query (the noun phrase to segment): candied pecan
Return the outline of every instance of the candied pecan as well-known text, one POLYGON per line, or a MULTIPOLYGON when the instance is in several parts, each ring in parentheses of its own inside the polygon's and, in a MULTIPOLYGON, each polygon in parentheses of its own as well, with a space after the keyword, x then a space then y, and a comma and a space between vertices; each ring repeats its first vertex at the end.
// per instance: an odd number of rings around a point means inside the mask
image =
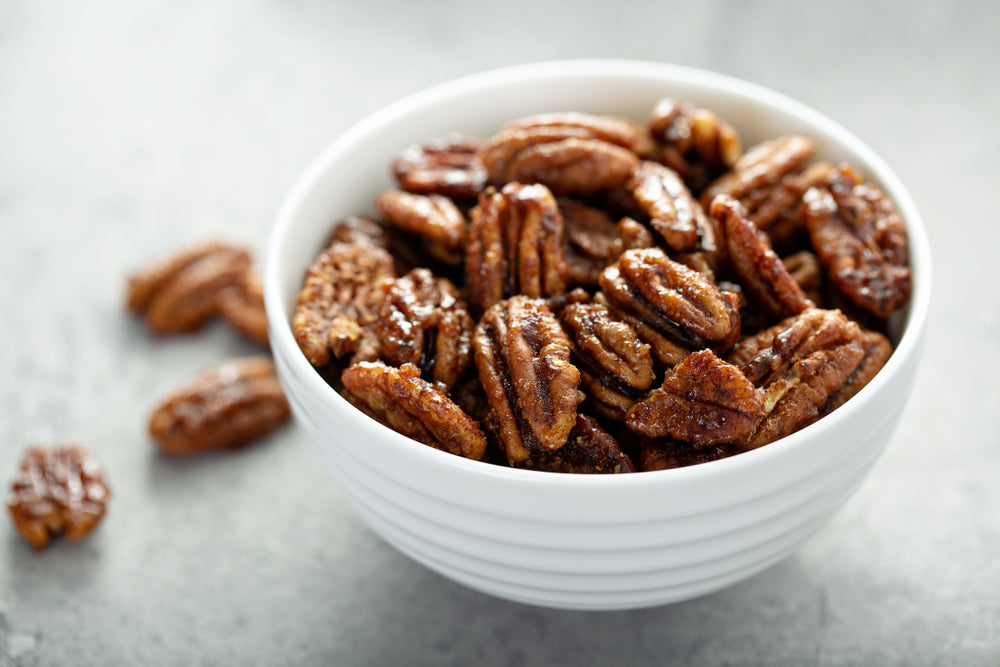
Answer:
POLYGON ((383 248, 367 243, 336 243, 320 253, 308 273, 298 297, 297 307, 293 319, 293 331, 297 342, 308 360, 315 366, 322 366, 330 361, 331 355, 339 357, 356 351, 363 342, 365 331, 375 322, 385 289, 395 277, 393 257, 383 248))
POLYGON ((812 243, 820 260, 829 273, 832 283, 858 306, 881 317, 885 317, 908 302, 911 290, 911 273, 908 263, 908 241, 904 223, 892 201, 871 184, 854 184, 851 178, 832 175, 824 186, 810 189, 806 194, 804 216, 812 243))
POLYGON ((759 201, 750 219, 769 236, 773 244, 789 245, 805 227, 803 215, 803 196, 810 188, 825 183, 830 177, 847 178, 860 183, 860 177, 849 165, 843 164, 836 166, 828 162, 818 162, 806 168, 800 173, 790 173, 783 177, 770 189, 765 188, 758 196, 759 201))
POLYGON ((440 450, 476 460, 482 458, 486 448, 486 438, 477 424, 449 398, 432 384, 422 379, 418 368, 410 363, 399 368, 388 366, 380 362, 364 362, 350 366, 344 370, 341 377, 345 391, 344 396, 363 412, 407 437, 440 450))
POLYGON ((491 188, 481 195, 478 206, 471 213, 472 224, 466 258, 467 295, 472 305, 483 312, 502 299, 518 294, 534 297, 552 296, 564 292, 568 278, 568 269, 565 261, 564 224, 554 197, 545 186, 510 183, 499 192, 491 188))
POLYGON ((635 472, 635 467, 631 459, 621 448, 615 438, 602 428, 595 419, 578 413, 575 425, 563 447, 553 451, 536 452, 531 458, 516 466, 551 472, 586 474, 614 474, 635 472))
POLYGON ((713 200, 709 213, 722 233, 727 255, 743 287, 764 310, 770 316, 776 318, 798 314, 813 305, 772 249, 767 236, 756 227, 747 216, 745 208, 735 199, 728 195, 720 195, 713 200))
POLYGON ((453 133, 444 137, 413 145, 401 152, 392 164, 392 172, 402 188, 409 192, 426 195, 434 194, 455 198, 475 198, 485 186, 487 177, 486 170, 476 156, 482 142, 477 138, 453 133))
POLYGON ((643 396, 654 380, 653 363, 649 345, 643 342, 632 327, 614 317, 605 305, 594 303, 572 303, 558 312, 559 318, 573 346, 571 358, 580 371, 582 385, 594 409, 602 416, 621 420, 632 405, 643 396))
POLYGON ((383 247, 388 247, 388 237, 387 230, 378 222, 367 218, 356 216, 349 216, 335 224, 331 230, 329 242, 332 244, 337 242, 351 244, 355 243, 368 244, 383 247))
POLYGON ((475 362, 491 408, 499 423, 499 437, 511 464, 522 463, 536 453, 560 448, 564 445, 576 421, 577 407, 584 397, 578 390, 580 372, 570 362, 570 343, 545 301, 516 296, 496 304, 486 312, 477 327, 474 338, 475 362))
POLYGON ((144 316, 149 327, 158 334, 168 334, 188 332, 198 329, 217 312, 218 299, 221 292, 240 283, 251 264, 250 254, 244 249, 216 242, 210 242, 183 251, 131 276, 128 282, 127 302, 130 309, 144 316))
POLYGON ((426 241, 438 245, 449 251, 456 251, 461 249, 465 242, 467 234, 467 227, 465 218, 453 202, 446 197, 438 195, 419 195, 396 190, 382 192, 376 199, 376 207, 389 223, 426 241))
POLYGON ((652 235, 646 227, 630 217, 626 216, 621 218, 617 224, 618 232, 622 239, 623 243, 623 250, 636 249, 641 249, 654 247, 655 243, 652 235))
POLYGON ((653 437, 667 436, 689 442, 700 447, 739 440, 748 434, 764 416, 763 395, 735 366, 720 359, 710 350, 702 350, 692 354, 667 372, 662 386, 630 409, 625 420, 626 426, 636 432, 653 437))
POLYGON ((736 163, 742 152, 739 136, 732 126, 708 110, 695 107, 687 102, 664 97, 654 108, 648 122, 648 128, 659 149, 656 158, 662 163, 678 173, 692 191, 700 192, 714 179, 736 163))
POLYGON ((686 252, 698 249, 714 252, 716 248, 714 234, 701 206, 691 194, 676 172, 656 162, 644 161, 632 173, 626 185, 642 209, 650 217, 650 226, 662 236, 670 248, 678 252, 686 252))
POLYGON ((413 270, 390 285, 381 304, 375 331, 380 342, 382 358, 391 365, 398 366, 410 363, 420 368, 424 379, 451 387, 471 365, 471 341, 474 323, 465 304, 454 285, 445 278, 436 278, 428 269, 418 268, 413 270))
POLYGON ((570 282, 574 284, 592 286, 597 284, 601 271, 618 257, 624 249, 624 242, 619 226, 601 210, 570 199, 561 198, 556 201, 564 221, 565 235, 565 252, 570 282))
POLYGON ((730 347, 739 336, 740 322, 737 294, 718 290, 717 286, 700 274, 668 258, 661 249, 653 248, 625 251, 616 263, 605 269, 600 278, 601 291, 612 309, 635 329, 643 340, 649 343, 655 356, 668 365, 680 362, 690 351, 708 347, 721 350, 730 347))
POLYGON ((729 457, 743 451, 739 446, 730 443, 708 446, 696 447, 689 443, 666 438, 645 438, 641 441, 639 453, 640 470, 644 472, 677 468, 690 466, 729 457))
POLYGON ((255 269, 248 269, 239 283, 221 292, 218 299, 218 313, 243 335, 253 341, 265 346, 268 344, 268 328, 260 274, 255 269))
POLYGON ((56 447, 31 447, 25 452, 19 471, 12 484, 7 506, 14 526, 37 551, 44 548, 53 537, 61 533, 72 542, 78 542, 97 525, 105 513, 110 494, 97 461, 87 449, 78 445, 56 447))
POLYGON ((857 366, 848 376, 841 387, 830 395, 820 411, 822 416, 830 413, 856 394, 878 373, 888 360, 892 353, 892 346, 889 340, 883 335, 877 332, 869 330, 862 330, 858 339, 858 343, 863 350, 864 354, 857 366))
POLYGON ((290 411, 271 360, 264 356, 253 356, 227 362, 203 372, 180 386, 163 400, 152 412, 149 422, 149 432, 165 455, 180 455, 196 453, 212 449, 233 449, 244 445, 275 430, 290 417, 290 411))
POLYGON ((818 258, 813 253, 803 250, 782 258, 782 262, 791 277, 797 283, 809 300, 818 305, 821 301, 822 277, 822 271, 818 258))

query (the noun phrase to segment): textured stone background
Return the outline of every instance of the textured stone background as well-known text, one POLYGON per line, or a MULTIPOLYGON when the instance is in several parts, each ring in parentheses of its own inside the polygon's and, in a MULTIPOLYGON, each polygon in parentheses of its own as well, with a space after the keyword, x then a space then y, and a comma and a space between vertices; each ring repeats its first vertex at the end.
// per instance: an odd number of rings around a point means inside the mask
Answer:
POLYGON ((95 0, 85 3, 10 0, 0 3, 0 306, 0 482, 6 486, 24 446, 36 442, 83 441, 97 452, 113 485, 114 501, 100 530, 76 547, 58 543, 39 556, 0 521, 0 665, 470 664, 645 664, 1000 665, 1000 354, 1000 282, 989 275, 997 266, 996 184, 1000 178, 998 6, 994 3, 836 3, 816 11, 777 2, 745 3, 582 2, 431 3, 214 0, 196 3, 95 0), (208 364, 253 350, 220 325, 193 337, 155 341, 121 311, 125 273, 194 240, 220 235, 262 251, 272 216, 297 174, 329 140, 364 115, 405 94, 451 77, 506 64, 564 57, 628 57, 694 65, 746 78, 811 103, 867 140, 896 169, 921 206, 934 244, 936 281, 925 361, 897 436, 861 490, 818 535, 788 560, 729 590, 676 606, 622 613, 575 613, 523 607, 466 590, 414 564, 374 537, 345 505, 295 427, 242 452, 175 462, 158 456, 143 431, 148 409, 166 390, 208 364))

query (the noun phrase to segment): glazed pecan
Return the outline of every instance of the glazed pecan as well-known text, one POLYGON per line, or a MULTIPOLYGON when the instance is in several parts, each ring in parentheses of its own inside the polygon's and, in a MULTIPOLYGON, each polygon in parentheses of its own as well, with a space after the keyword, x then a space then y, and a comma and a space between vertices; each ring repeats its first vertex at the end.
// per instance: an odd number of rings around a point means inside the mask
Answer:
POLYGON ((850 398, 856 394, 878 373, 888 360, 892 353, 892 346, 889 340, 883 335, 877 332, 869 330, 862 330, 857 342, 865 353, 857 366, 845 380, 842 386, 830 395, 820 411, 822 416, 828 414, 839 407, 850 398))
POLYGON ((809 166, 799 173, 790 173, 783 177, 771 188, 765 188, 758 194, 756 203, 752 198, 746 198, 747 202, 756 206, 751 218, 758 228, 765 232, 774 244, 787 245, 796 240, 799 234, 805 228, 803 196, 810 188, 825 183, 832 177, 848 178, 860 182, 860 177, 849 165, 843 164, 836 166, 828 162, 819 162, 809 166))
POLYGON ((7 505, 14 526, 37 551, 44 548, 55 535, 63 534, 72 542, 78 542, 97 525, 105 513, 110 494, 97 461, 86 448, 76 445, 56 447, 30 447, 23 457, 19 471, 13 482, 7 505))
POLYGON ((668 438, 644 438, 641 442, 639 452, 640 471, 648 471, 663 470, 690 466, 729 457, 744 451, 736 445, 729 443, 709 446, 695 447, 691 443, 678 441, 668 438))
POLYGON ((697 108, 686 102, 666 97, 654 107, 647 125, 650 132, 657 145, 656 159, 679 174, 689 188, 694 192, 700 192, 713 180, 735 164, 742 152, 739 136, 734 128, 709 110, 697 108))
POLYGON ((626 426, 635 432, 652 437, 666 436, 692 443, 698 447, 736 441, 748 435, 764 416, 764 396, 735 366, 720 359, 710 350, 702 350, 692 354, 667 372, 662 386, 630 409, 625 420, 626 426))
POLYGON ((642 139, 642 130, 633 122, 622 118, 576 113, 534 115, 506 125, 499 133, 483 144, 478 155, 487 171, 490 181, 497 185, 511 182, 542 183, 558 194, 588 195, 622 183, 639 161, 632 149, 642 139))
POLYGON ((268 328, 260 274, 252 268, 246 271, 238 284, 221 292, 218 299, 218 313, 245 337, 264 346, 268 345, 268 328))
POLYGON ((474 323, 463 300, 454 285, 446 279, 435 277, 429 270, 420 268, 413 270, 390 285, 381 304, 375 331, 380 342, 382 358, 391 365, 400 366, 409 363, 418 367, 425 379, 451 387, 471 365, 471 342, 474 323))
POLYGON ((127 303, 130 309, 144 316, 149 328, 160 335, 195 331, 217 313, 219 295, 228 288, 238 285, 251 264, 250 254, 244 249, 217 242, 211 242, 183 251, 131 276, 128 281, 127 303))
POLYGON ((651 233, 646 227, 630 217, 626 216, 621 218, 617 224, 617 229, 623 243, 623 250, 651 248, 655 246, 655 241, 651 233))
POLYGON ((643 396, 654 380, 653 363, 649 345, 643 342, 632 327, 614 317, 606 306, 595 303, 571 303, 558 312, 558 316, 573 346, 571 358, 580 371, 582 385, 594 410, 601 416, 621 420, 632 405, 643 396))
POLYGON ((808 299, 818 305, 821 301, 820 295, 823 283, 821 266, 815 254, 804 250, 782 258, 782 262, 791 277, 799 286, 808 299))
POLYGON ((480 139, 453 133, 441 138, 410 146, 398 155, 392 164, 393 174, 402 188, 409 192, 425 195, 435 194, 453 198, 466 199, 475 198, 485 186, 487 177, 486 171, 476 156, 481 144, 480 139))
POLYGON ((459 251, 464 245, 467 234, 467 224, 461 212, 449 198, 438 195, 419 195, 396 190, 382 192, 376 199, 376 206, 387 222, 430 243, 437 245, 448 251, 459 251))
POLYGON ((275 430, 289 418, 290 411, 271 360, 264 356, 253 356, 227 362, 204 372, 180 386, 163 400, 152 412, 149 422, 149 431, 163 453, 170 455, 186 455, 213 449, 233 449, 244 445, 275 430))
POLYGON ((329 362, 332 356, 340 357, 358 350, 365 339, 365 333, 374 324, 385 290, 395 277, 393 257, 383 248, 369 243, 335 243, 321 252, 307 274, 303 288, 300 292, 292 324, 296 340, 308 360, 315 366, 321 366, 329 362))
POLYGON ((635 468, 631 459, 621 448, 615 438, 602 428, 595 419, 578 413, 576 423, 568 438, 566 444, 557 450, 536 452, 531 458, 516 466, 552 472, 586 474, 613 474, 634 472, 635 468))
POLYGON ((770 241, 748 218, 745 208, 735 199, 728 195, 719 195, 712 202, 710 214, 723 238, 727 256, 743 288, 766 313, 773 318, 783 318, 800 313, 813 305, 789 273, 786 267, 772 249, 770 241))
POLYGON ((702 275, 668 258, 661 249, 627 250, 617 261, 603 272, 600 279, 601 291, 612 309, 636 330, 642 339, 649 343, 655 356, 668 365, 679 364, 691 351, 708 347, 721 350, 728 348, 739 337, 740 325, 737 294, 722 291, 702 275))
POLYGON ((329 244, 337 243, 354 244, 368 244, 388 248, 389 236, 386 229, 379 223, 368 218, 356 216, 349 216, 335 224, 331 230, 329 244))
POLYGON ((625 246, 620 227, 603 211, 570 199, 560 198, 557 203, 564 221, 565 237, 565 254, 570 284, 595 286, 603 269, 618 258, 625 246))
POLYGON ((510 183, 499 192, 491 188, 481 195, 478 206, 472 210, 470 235, 466 258, 467 295, 472 305, 482 312, 503 299, 518 294, 534 297, 551 296, 564 292, 568 279, 564 242, 564 223, 554 198, 545 186, 510 183))
POLYGON ((871 184, 855 184, 854 179, 838 173, 830 176, 824 186, 810 189, 805 196, 805 220, 813 246, 822 263, 829 273, 832 283, 858 306, 880 317, 885 317, 908 302, 911 290, 911 273, 908 263, 908 241, 904 223, 893 202, 871 184))
POLYGON ((464 457, 478 460, 483 457, 486 447, 486 438, 477 424, 449 398, 430 383, 420 378, 420 369, 410 363, 397 368, 380 363, 364 362, 350 366, 344 370, 341 377, 345 391, 344 395, 351 403, 370 416, 400 433, 426 445, 464 457))
POLYGON ((688 252, 699 249, 714 253, 716 244, 713 231, 706 218, 703 210, 676 172, 656 162, 644 161, 632 173, 626 185, 641 208, 650 219, 650 226, 661 235, 671 249, 678 252, 688 252))
POLYGON ((486 312, 477 327, 474 338, 475 362, 491 408, 499 423, 499 437, 511 465, 523 463, 537 453, 558 449, 563 446, 576 422, 577 407, 584 397, 579 391, 580 373, 570 362, 570 343, 545 301, 516 296, 496 304, 486 312))

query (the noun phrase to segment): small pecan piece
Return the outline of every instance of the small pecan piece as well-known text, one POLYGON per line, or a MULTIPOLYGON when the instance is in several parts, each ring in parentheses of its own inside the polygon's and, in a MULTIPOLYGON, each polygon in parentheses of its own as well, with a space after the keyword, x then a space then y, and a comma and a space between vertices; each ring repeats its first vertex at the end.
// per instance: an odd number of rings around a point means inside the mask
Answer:
POLYGON ((650 217, 650 226, 662 236, 670 248, 678 252, 687 252, 699 249, 714 253, 716 246, 713 231, 706 218, 703 210, 676 172, 656 162, 643 161, 632 173, 626 185, 641 208, 650 217))
POLYGON ((615 474, 635 472, 635 468, 631 459, 621 448, 615 438, 602 428, 595 419, 580 413, 565 445, 557 450, 536 453, 531 459, 517 466, 551 472, 585 474, 615 474))
POLYGON ((467 295, 472 305, 482 312, 503 299, 518 294, 534 297, 552 296, 564 292, 568 279, 564 242, 564 223, 554 198, 546 186, 510 183, 499 192, 491 188, 480 196, 479 204, 471 212, 472 223, 466 258, 467 295))
POLYGON ((632 327, 614 317, 606 306, 595 303, 571 303, 559 312, 559 318, 573 346, 572 359, 580 371, 582 384, 590 402, 601 416, 621 420, 635 401, 643 397, 655 378, 649 344, 643 342, 632 327))
POLYGON ((557 449, 563 446, 576 422, 577 407, 584 397, 578 389, 581 374, 570 362, 570 343, 545 301, 516 296, 496 304, 486 312, 477 327, 474 338, 475 361, 489 404, 499 423, 499 437, 511 464, 523 463, 536 453, 557 449))
POLYGON ((479 460, 486 451, 486 438, 476 423, 434 385, 420 378, 420 369, 408 363, 397 369, 379 362, 364 362, 350 366, 344 370, 341 377, 345 391, 344 395, 351 403, 370 416, 400 433, 423 444, 464 457, 479 460))
POLYGON ((308 273, 298 299, 296 311, 293 317, 293 331, 297 342, 308 360, 315 366, 321 366, 329 362, 332 355, 338 357, 354 352, 362 345, 365 331, 375 322, 385 289, 395 277, 393 257, 384 249, 369 243, 335 243, 318 255, 308 273))
POLYGON ((450 134, 445 137, 410 146, 397 156, 392 165, 393 174, 403 189, 409 192, 426 195, 435 194, 453 198, 466 199, 475 198, 486 185, 486 170, 476 156, 482 142, 478 138, 450 134))
POLYGON ((219 296, 223 291, 240 283, 251 264, 250 254, 244 249, 216 242, 210 242, 181 252, 143 271, 134 274, 129 278, 127 300, 130 309, 143 315, 149 327, 158 334, 170 334, 194 331, 216 314, 219 296))
POLYGON ((727 443, 711 446, 695 447, 691 443, 679 441, 668 438, 644 438, 640 444, 639 455, 640 469, 645 472, 685 467, 717 460, 741 453, 743 450, 735 444, 727 443))
POLYGON ((396 190, 382 192, 376 199, 376 207, 389 223, 430 243, 439 244, 442 248, 452 251, 460 250, 465 243, 467 232, 467 224, 461 212, 449 198, 438 195, 419 195, 396 190))
POLYGON ((61 533, 72 542, 78 542, 97 525, 105 513, 110 494, 105 484, 99 464, 89 451, 81 445, 57 447, 30 447, 23 457, 19 471, 13 482, 7 505, 14 526, 37 551, 44 548, 53 537, 61 533))
POLYGON ((703 190, 710 182, 735 164, 742 152, 739 135, 731 125, 708 110, 695 107, 687 102, 664 97, 654 108, 648 122, 648 128, 659 149, 656 157, 659 161, 679 174, 690 189, 695 192, 703 190))
POLYGON ((268 335, 267 320, 260 274, 255 269, 250 269, 245 272, 241 281, 236 285, 225 290, 218 297, 218 313, 245 337, 264 346, 268 345, 268 335))
POLYGON ((858 306, 881 317, 885 317, 908 302, 911 290, 911 273, 908 263, 908 243, 905 225, 892 201, 871 184, 854 185, 851 178, 831 176, 825 186, 811 189, 805 195, 805 220, 813 246, 835 286, 858 306))
POLYGON ((785 266, 772 249, 768 237, 751 222, 744 207, 735 199, 727 195, 719 195, 712 203, 709 214, 722 232, 727 255, 743 288, 770 317, 782 318, 797 314, 813 306, 785 266))
POLYGON ((391 365, 400 366, 409 363, 419 367, 425 379, 451 387, 471 365, 471 342, 474 323, 465 304, 454 285, 446 279, 436 277, 427 269, 419 268, 413 270, 390 285, 381 304, 375 331, 380 342, 382 358, 391 365))
POLYGON ((692 354, 666 374, 662 387, 651 392, 647 398, 635 404, 626 416, 625 425, 632 430, 650 437, 668 436, 691 443, 699 447, 740 440, 751 432, 764 415, 764 397, 735 366, 720 359, 710 350, 703 350, 692 354))
POLYGON ((661 249, 652 248, 625 251, 617 262, 603 272, 600 279, 601 291, 612 309, 635 329, 642 339, 650 344, 656 357, 669 366, 679 362, 693 350, 709 347, 720 350, 728 348, 739 337, 740 325, 737 294, 721 291, 706 277, 668 258, 661 249))

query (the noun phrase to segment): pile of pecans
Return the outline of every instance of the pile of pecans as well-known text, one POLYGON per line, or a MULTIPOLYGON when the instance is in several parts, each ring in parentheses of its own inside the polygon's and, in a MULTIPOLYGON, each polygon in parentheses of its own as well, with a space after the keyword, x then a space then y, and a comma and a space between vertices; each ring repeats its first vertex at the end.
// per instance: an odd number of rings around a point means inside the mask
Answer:
POLYGON ((305 278, 291 325, 303 354, 344 397, 363 412, 418 442, 465 457, 515 467, 557 472, 611 473, 672 468, 718 459, 773 442, 827 415, 860 390, 883 366, 893 350, 885 334, 887 316, 906 305, 911 291, 905 224, 892 202, 848 165, 811 161, 816 147, 807 136, 782 136, 742 151, 737 131, 713 112, 667 98, 655 106, 647 122, 575 112, 541 114, 513 121, 485 141, 455 134, 404 149, 391 166, 400 188, 377 196, 378 219, 351 217, 338 222, 305 278))

